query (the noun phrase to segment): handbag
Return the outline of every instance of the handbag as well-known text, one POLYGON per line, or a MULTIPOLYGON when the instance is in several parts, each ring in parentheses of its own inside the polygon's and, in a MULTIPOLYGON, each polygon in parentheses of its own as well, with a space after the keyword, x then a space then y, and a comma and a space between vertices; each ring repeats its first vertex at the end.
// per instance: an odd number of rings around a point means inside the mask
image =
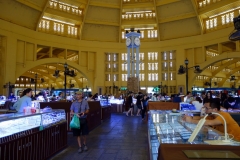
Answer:
POLYGON ((70 128, 80 129, 80 122, 78 117, 76 117, 78 116, 74 114, 74 115, 70 123, 70 128))

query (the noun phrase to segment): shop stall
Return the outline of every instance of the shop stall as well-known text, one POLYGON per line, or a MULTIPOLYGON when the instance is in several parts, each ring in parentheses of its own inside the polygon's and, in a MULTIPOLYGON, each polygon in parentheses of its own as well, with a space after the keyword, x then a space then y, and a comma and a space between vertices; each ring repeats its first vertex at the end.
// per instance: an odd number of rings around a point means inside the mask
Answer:
POLYGON ((114 113, 122 113, 124 111, 123 106, 123 101, 125 100, 121 99, 113 99, 115 98, 103 99, 104 98, 100 99, 101 106, 111 106, 111 112, 114 113))
POLYGON ((28 114, 20 113, 4 114, 0 115, 0 159, 3 160, 36 160, 43 160, 48 158, 66 147, 67 147, 67 130, 66 115, 64 110, 53 110, 48 112, 40 113, 28 114))
MULTIPOLYGON (((89 130, 90 131, 92 130, 101 124, 102 117, 104 119, 110 118, 111 115, 110 110, 111 109, 110 106, 102 106, 100 105, 100 101, 88 101, 89 107, 90 109, 87 118, 89 130), (102 115, 103 114, 105 115, 102 115)), ((40 104, 40 108, 42 109, 48 106, 49 106, 54 109, 64 109, 66 114, 67 128, 68 131, 72 131, 71 130, 69 126, 71 120, 70 109, 72 102, 41 102, 40 104)))

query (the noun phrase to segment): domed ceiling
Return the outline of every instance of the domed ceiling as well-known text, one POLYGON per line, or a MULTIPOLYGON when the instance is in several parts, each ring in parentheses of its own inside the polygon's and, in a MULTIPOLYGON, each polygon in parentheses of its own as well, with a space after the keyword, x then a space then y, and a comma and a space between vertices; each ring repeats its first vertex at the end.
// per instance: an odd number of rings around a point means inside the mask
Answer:
POLYGON ((240 0, 0 0, 1 3, 0 18, 27 28, 38 31, 85 40, 109 41, 116 42, 122 42, 122 34, 126 29, 137 28, 141 31, 145 31, 144 35, 147 36, 147 31, 156 31, 159 36, 148 39, 144 39, 141 41, 160 41, 177 38, 198 35, 206 33, 204 22, 205 19, 223 12, 224 11, 238 7, 240 4, 240 0), (106 30, 108 31, 108 35, 106 35, 106 30))

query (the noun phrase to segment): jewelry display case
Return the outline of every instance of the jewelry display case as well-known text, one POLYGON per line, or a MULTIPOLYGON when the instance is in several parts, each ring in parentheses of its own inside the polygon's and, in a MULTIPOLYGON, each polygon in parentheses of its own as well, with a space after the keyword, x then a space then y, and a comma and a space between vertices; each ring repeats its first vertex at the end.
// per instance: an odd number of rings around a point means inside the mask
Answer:
MULTIPOLYGON (((195 145, 209 145, 205 143, 204 144, 204 140, 213 140, 217 139, 223 135, 222 133, 209 127, 204 126, 197 135, 193 142, 189 143, 188 140, 196 127, 196 124, 192 124, 188 123, 182 121, 182 114, 189 114, 188 112, 184 113, 180 112, 176 112, 161 110, 150 110, 149 112, 148 127, 148 137, 150 153, 150 159, 153 160, 157 160, 159 155, 158 151, 161 144, 170 144, 174 145, 178 144, 190 144, 194 146, 195 145)), ((239 146, 240 144, 236 142, 235 144, 233 141, 232 145, 234 145, 239 146)))
POLYGON ((0 115, 0 138, 1 138, 15 134, 21 132, 25 131, 42 126, 44 128, 49 127, 56 124, 56 123, 60 123, 66 121, 66 117, 65 112, 64 110, 52 110, 54 111, 44 113, 30 114, 18 113, 4 114, 0 115))
POLYGON ((28 160, 36 159, 34 160, 42 159, 46 159, 67 146, 67 127, 65 110, 61 109, 57 109, 47 112, 30 114, 18 113, 6 114, 0 115, 0 159, 9 160, 19 160, 23 159, 28 160))

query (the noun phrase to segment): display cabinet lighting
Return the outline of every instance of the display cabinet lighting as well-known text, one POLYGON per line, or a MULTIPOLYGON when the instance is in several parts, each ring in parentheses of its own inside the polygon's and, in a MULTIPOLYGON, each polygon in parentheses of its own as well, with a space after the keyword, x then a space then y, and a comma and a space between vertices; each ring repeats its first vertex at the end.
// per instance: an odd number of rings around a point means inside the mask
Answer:
POLYGON ((151 13, 153 11, 136 11, 134 12, 126 12, 126 14, 130 14, 139 13, 151 13))
POLYGON ((71 5, 63 2, 55 1, 57 0, 52 0, 52 2, 54 2, 64 5, 69 6, 73 8, 78 8, 78 6, 71 5))
MULTIPOLYGON (((144 28, 135 28, 135 30, 141 30, 154 29, 154 27, 148 27, 144 28)), ((130 30, 130 28, 126 28, 123 30, 130 30)))
POLYGON ((66 24, 70 25, 75 26, 75 24, 63 21, 52 18, 44 16, 43 17, 43 18, 49 20, 57 22, 66 24))

